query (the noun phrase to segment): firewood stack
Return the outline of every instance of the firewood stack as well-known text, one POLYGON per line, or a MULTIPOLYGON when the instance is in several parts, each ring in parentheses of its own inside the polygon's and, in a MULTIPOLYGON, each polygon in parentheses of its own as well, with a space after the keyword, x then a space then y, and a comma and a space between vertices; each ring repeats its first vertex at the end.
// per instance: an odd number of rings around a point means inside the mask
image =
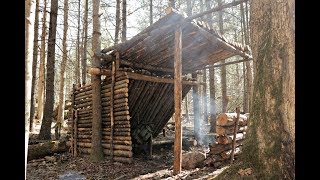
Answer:
MULTIPOLYGON (((230 161, 232 149, 232 140, 233 142, 235 124, 237 116, 237 113, 221 113, 217 116, 216 123, 216 132, 217 136, 216 138, 216 142, 212 144, 209 144, 210 150, 206 159, 205 164, 209 166, 213 166, 217 168, 224 164, 229 163, 230 161)), ((245 135, 247 127, 247 122, 248 118, 247 115, 240 114, 238 122, 238 127, 236 133, 234 155, 236 158, 241 152, 241 148, 245 135)))

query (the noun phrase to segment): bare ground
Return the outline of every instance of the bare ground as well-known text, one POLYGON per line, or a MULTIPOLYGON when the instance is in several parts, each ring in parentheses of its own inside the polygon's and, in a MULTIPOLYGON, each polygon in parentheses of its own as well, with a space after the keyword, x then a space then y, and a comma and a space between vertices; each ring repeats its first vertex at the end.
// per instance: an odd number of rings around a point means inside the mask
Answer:
MULTIPOLYGON (((98 163, 91 162, 89 157, 87 156, 72 157, 70 153, 66 152, 61 154, 55 154, 52 156, 48 156, 45 158, 33 160, 29 161, 27 165, 27 180, 35 180, 39 179, 44 180, 59 179, 63 180, 80 179, 97 179, 101 180, 108 179, 119 180, 134 179, 138 180, 143 179, 189 179, 212 179, 224 170, 227 166, 217 169, 213 167, 204 167, 187 170, 182 169, 181 174, 174 175, 172 170, 173 160, 173 144, 156 146, 153 150, 153 155, 151 159, 144 155, 135 155, 134 160, 132 164, 127 164, 116 162, 112 163, 107 157, 102 161, 98 163)), ((165 138, 161 135, 157 136, 157 140, 161 140, 173 138, 173 132, 167 129, 165 138)), ((188 135, 188 130, 185 129, 184 133, 188 135)), ((191 150, 186 148, 183 152, 191 150)), ((33 139, 35 136, 31 136, 33 139)))

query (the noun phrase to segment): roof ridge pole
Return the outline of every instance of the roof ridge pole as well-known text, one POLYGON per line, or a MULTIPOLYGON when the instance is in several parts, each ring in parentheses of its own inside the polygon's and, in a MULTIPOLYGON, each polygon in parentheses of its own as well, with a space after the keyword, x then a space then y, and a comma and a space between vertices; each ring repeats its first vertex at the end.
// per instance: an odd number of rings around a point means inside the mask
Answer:
POLYGON ((179 174, 181 171, 182 154, 181 150, 182 144, 182 137, 181 116, 181 112, 182 90, 182 77, 181 79, 182 73, 182 33, 181 26, 178 26, 175 31, 174 50, 174 111, 175 129, 174 150, 174 159, 173 170, 173 174, 179 174))

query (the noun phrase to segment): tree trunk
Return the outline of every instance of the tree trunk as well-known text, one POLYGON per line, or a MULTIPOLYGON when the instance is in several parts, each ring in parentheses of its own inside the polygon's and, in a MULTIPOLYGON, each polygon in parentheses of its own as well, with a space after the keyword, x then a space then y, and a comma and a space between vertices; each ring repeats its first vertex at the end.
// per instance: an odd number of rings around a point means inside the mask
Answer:
MULTIPOLYGON (((215 97, 215 79, 214 75, 215 73, 214 68, 210 68, 209 70, 209 74, 210 98, 209 106, 210 114, 210 131, 211 133, 215 133, 216 129, 216 114, 215 97)), ((207 21, 210 27, 212 27, 212 14, 210 13, 208 14, 207 15, 207 21)), ((205 0, 206 9, 208 10, 211 9, 210 0, 205 0)))
POLYGON ((153 23, 153 0, 150 0, 150 4, 149 7, 150 11, 148 12, 150 12, 149 17, 149 21, 151 26, 153 23))
POLYGON ((127 15, 126 14, 126 7, 127 5, 126 0, 122 0, 122 35, 121 42, 125 42, 126 40, 126 33, 127 29, 126 22, 127 15))
MULTIPOLYGON (((193 101, 193 106, 194 122, 194 133, 197 140, 199 140, 200 136, 200 124, 199 109, 199 90, 198 86, 194 86, 192 87, 193 89, 192 93, 193 101)), ((197 74, 195 73, 193 73, 192 76, 193 79, 197 79, 197 74)))
POLYGON ((85 6, 84 23, 84 32, 83 49, 82 66, 82 85, 84 85, 86 84, 87 68, 87 47, 88 31, 88 10, 89 12, 88 5, 88 0, 85 0, 85 6))
MULTIPOLYGON (((244 107, 244 112, 249 112, 251 100, 252 92, 252 71, 251 66, 249 61, 245 62, 244 61, 246 71, 245 76, 245 81, 246 83, 244 87, 245 87, 245 96, 244 102, 245 100, 244 107)), ((241 15, 243 31, 244 35, 244 43, 247 45, 249 45, 249 34, 247 30, 246 21, 243 5, 241 2, 240 7, 241 15)))
POLYGON ((245 163, 250 164, 253 168, 257 179, 295 179, 295 34, 295 20, 294 16, 295 2, 292 0, 287 1, 283 0, 277 1, 256 0, 251 2, 251 18, 250 23, 251 31, 250 31, 254 64, 254 86, 252 106, 250 113, 250 121, 247 136, 245 140, 243 152, 245 163))
POLYGON ((26 0, 25 3, 25 55, 25 105, 25 155, 25 178, 26 180, 27 161, 28 147, 29 133, 30 113, 31 93, 31 86, 32 66, 32 42, 33 32, 32 32, 34 24, 35 4, 34 2, 30 0, 26 0))
POLYGON ((33 130, 34 115, 35 109, 34 95, 35 89, 36 76, 36 72, 38 57, 38 36, 39 18, 39 0, 36 0, 35 14, 34 27, 34 31, 33 48, 33 52, 32 71, 32 77, 31 92, 30 117, 30 122, 29 131, 32 132, 33 130))
POLYGON ((187 15, 188 17, 192 16, 192 11, 191 0, 186 0, 187 8, 187 15))
MULTIPOLYGON (((101 143, 102 135, 101 130, 102 126, 101 109, 101 76, 99 75, 91 75, 92 89, 92 107, 93 111, 92 120, 92 144, 90 157, 92 161, 97 162, 102 160, 103 158, 103 149, 101 143)), ((99 14, 100 0, 94 0, 92 4, 93 4, 93 27, 92 42, 92 46, 93 52, 98 53, 102 52, 101 51, 100 26, 99 14)), ((95 56, 92 60, 92 67, 95 68, 100 68, 100 59, 96 57, 95 56)))
POLYGON ((56 131, 58 131, 55 138, 58 139, 60 138, 60 131, 62 127, 64 118, 65 100, 65 80, 66 76, 65 72, 67 59, 67 43, 66 45, 68 26, 68 8, 69 10, 68 4, 68 0, 64 0, 64 21, 63 38, 62 42, 63 50, 62 54, 63 53, 61 65, 60 78, 60 85, 59 98, 58 113, 56 125, 56 131))
POLYGON ((58 0, 51 0, 50 25, 49 28, 48 49, 47 60, 47 68, 46 89, 46 99, 44 107, 44 117, 42 121, 41 127, 38 139, 43 140, 47 140, 51 139, 51 131, 52 117, 54 101, 54 77, 55 71, 54 73, 55 59, 55 52, 56 32, 57 20, 58 4, 58 0))
MULTIPOLYGON (((227 96, 227 87, 226 80, 227 82, 226 75, 226 66, 221 66, 221 81, 222 103, 222 112, 226 112, 227 110, 228 99, 227 96)), ((219 30, 221 35, 225 34, 224 33, 223 26, 223 15, 222 11, 220 11, 218 12, 219 30)), ((222 4, 222 0, 218 0, 218 6, 221 6, 222 4)), ((219 64, 224 64, 225 62, 225 60, 223 60, 219 62, 221 63, 219 64)))
POLYGON ((29 149, 27 156, 28 161, 35 159, 42 158, 46 156, 52 155, 55 153, 59 153, 67 151, 67 146, 65 141, 59 142, 61 141, 47 141, 45 142, 38 143, 36 144, 28 145, 28 149, 29 149))
POLYGON ((175 0, 169 0, 169 6, 173 8, 175 8, 175 0))
POLYGON ((47 29, 46 25, 46 21, 47 11, 46 13, 47 2, 48 1, 44 0, 43 16, 42 21, 42 33, 41 38, 40 57, 39 73, 38 90, 38 113, 37 118, 40 120, 42 120, 43 116, 43 107, 44 89, 44 85, 45 65, 46 43, 46 29, 47 29))
POLYGON ((80 78, 80 53, 81 55, 80 50, 80 32, 81 28, 80 23, 81 13, 80 15, 81 9, 81 1, 79 0, 78 3, 78 23, 77 38, 76 55, 76 66, 75 71, 76 81, 76 85, 80 84, 81 83, 80 78))
POLYGON ((120 5, 121 1, 120 0, 116 0, 116 20, 115 35, 115 45, 117 45, 119 41, 119 37, 120 25, 120 5))

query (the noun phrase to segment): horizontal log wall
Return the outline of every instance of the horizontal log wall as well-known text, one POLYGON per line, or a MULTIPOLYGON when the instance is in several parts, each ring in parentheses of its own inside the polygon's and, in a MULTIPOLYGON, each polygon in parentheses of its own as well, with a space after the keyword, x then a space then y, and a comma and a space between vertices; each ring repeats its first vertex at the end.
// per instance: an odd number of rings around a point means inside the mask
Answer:
MULTIPOLYGON (((132 144, 131 137, 130 116, 128 102, 128 86, 129 80, 127 74, 119 71, 116 76, 114 90, 114 118, 113 141, 111 141, 110 101, 111 89, 111 76, 106 77, 102 83, 101 94, 102 116, 102 145, 105 155, 110 156, 111 154, 110 148, 113 144, 113 160, 116 161, 129 163, 132 162, 132 144)), ((77 132, 72 133, 78 135, 72 145, 76 147, 79 154, 87 154, 91 152, 92 118, 92 90, 91 83, 82 87, 75 88, 73 94, 74 99, 73 110, 77 110, 77 132)), ((76 129, 70 125, 72 125, 75 118, 70 118, 69 124, 71 130, 76 129)))

